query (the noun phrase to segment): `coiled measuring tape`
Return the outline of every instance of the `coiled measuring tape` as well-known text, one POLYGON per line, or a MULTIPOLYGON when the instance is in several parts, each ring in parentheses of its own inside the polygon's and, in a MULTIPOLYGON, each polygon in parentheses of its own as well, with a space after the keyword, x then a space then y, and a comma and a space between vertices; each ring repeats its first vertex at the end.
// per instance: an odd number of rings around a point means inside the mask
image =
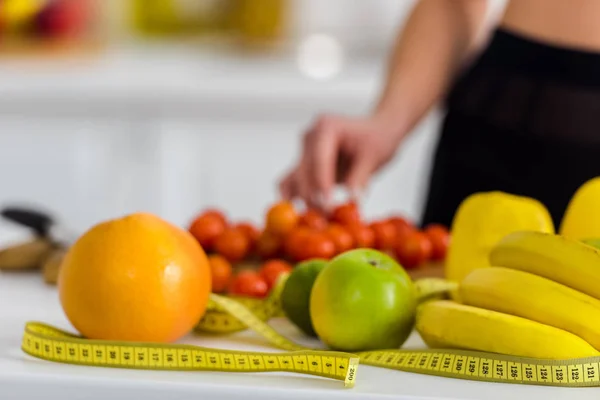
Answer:
MULTIPOLYGON (((307 348, 287 339, 271 327, 266 321, 281 312, 278 301, 283 281, 275 287, 271 296, 265 300, 235 299, 211 294, 211 303, 206 315, 198 325, 195 331, 230 332, 249 328, 264 338, 272 345, 284 351, 280 353, 269 353, 221 350, 188 345, 173 345, 89 340, 39 322, 30 322, 26 326, 21 349, 29 355, 51 361, 92 366, 124 368, 200 371, 247 372, 266 372, 281 371, 312 375, 343 381, 346 387, 354 387, 359 362, 365 365, 436 376, 480 381, 570 387, 600 386, 600 357, 565 360, 532 359, 481 352, 445 349, 407 350, 396 349, 361 352, 354 354, 307 348)), ((420 296, 423 300, 440 294, 439 282, 427 282, 437 289, 424 286, 420 296)))

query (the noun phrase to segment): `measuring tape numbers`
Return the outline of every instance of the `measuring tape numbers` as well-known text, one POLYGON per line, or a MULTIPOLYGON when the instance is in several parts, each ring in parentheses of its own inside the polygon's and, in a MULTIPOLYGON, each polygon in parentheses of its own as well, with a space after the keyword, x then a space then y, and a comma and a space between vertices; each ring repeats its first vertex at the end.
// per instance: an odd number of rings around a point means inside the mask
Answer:
POLYGON ((359 359, 354 355, 336 352, 307 350, 282 353, 268 353, 211 349, 189 345, 168 345, 88 340, 42 323, 31 322, 26 325, 22 343, 22 350, 32 356, 50 361, 91 366, 140 369, 198 371, 242 372, 292 372, 329 378, 343 381, 348 388, 354 386, 359 359))
MULTIPOLYGON (((268 353, 214 349, 188 345, 176 345, 99 341, 86 339, 39 322, 31 322, 26 325, 22 348, 27 354, 51 361, 83 365, 125 368, 200 371, 243 372, 268 372, 281 371, 320 376, 343 381, 346 387, 354 387, 359 362, 365 365, 407 372, 478 381, 569 387, 600 386, 600 357, 566 360, 534 359, 473 351, 450 349, 435 349, 417 350, 399 349, 368 351, 355 354, 308 348, 292 341, 280 334, 267 323, 269 319, 282 314, 279 297, 286 279, 282 279, 274 288, 272 294, 264 300, 239 298, 233 298, 212 294, 206 314, 195 328, 196 332, 228 333, 251 329, 283 353, 268 353)), ((430 297, 434 291, 428 290, 426 296, 430 297)))

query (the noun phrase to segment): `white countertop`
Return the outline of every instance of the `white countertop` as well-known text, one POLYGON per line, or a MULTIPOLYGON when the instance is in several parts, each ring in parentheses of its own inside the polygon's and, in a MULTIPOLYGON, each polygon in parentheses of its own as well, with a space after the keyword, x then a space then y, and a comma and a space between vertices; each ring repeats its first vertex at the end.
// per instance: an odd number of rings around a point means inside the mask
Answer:
MULTIPOLYGON (((237 399, 244 396, 250 399, 272 400, 357 398, 380 399, 509 399, 513 400, 558 399, 599 399, 600 388, 562 388, 477 382, 408 373, 360 365, 358 370, 356 386, 352 389, 345 389, 340 381, 287 373, 266 373, 256 374, 205 372, 178 372, 133 370, 78 366, 50 362, 30 357, 19 349, 25 321, 37 320, 73 331, 60 307, 56 288, 44 284, 39 273, 0 273, 0 398, 21 399, 89 399, 93 400, 138 398, 146 400, 215 399, 237 399)), ((208 347, 261 351, 276 351, 252 332, 248 331, 228 336, 219 336, 191 334, 180 342, 208 347)), ((302 339, 297 330, 284 320, 275 320, 272 325, 286 336, 301 343, 316 346, 302 339)), ((419 348, 423 346, 417 335, 412 335, 405 347, 419 348)), ((1 230, 0 240, 14 240, 23 236, 1 230)))

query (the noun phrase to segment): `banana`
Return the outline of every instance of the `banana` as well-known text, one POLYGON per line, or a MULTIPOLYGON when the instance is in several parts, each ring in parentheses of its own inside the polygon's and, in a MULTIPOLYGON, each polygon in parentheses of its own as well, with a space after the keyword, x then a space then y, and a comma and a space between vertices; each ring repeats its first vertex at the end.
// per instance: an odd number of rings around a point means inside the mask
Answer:
POLYGON ((546 278, 578 290, 600 300, 600 250, 576 240, 557 235, 538 232, 522 231, 508 234, 493 248, 490 254, 490 261, 493 266, 505 267, 532 273, 546 278))
POLYGON ((43 275, 44 281, 48 284, 53 285, 57 283, 58 279, 58 275, 60 270, 60 266, 64 257, 66 253, 66 249, 57 249, 50 254, 44 262, 42 266, 43 275))
POLYGON ((445 299, 449 298, 452 292, 457 289, 458 283, 441 278, 431 277, 414 280, 418 302, 427 301, 433 299, 445 299))
POLYGON ((600 355, 598 351, 583 339, 569 332, 547 325, 519 317, 471 306, 460 304, 447 300, 437 300, 423 303, 418 307, 416 324, 416 328, 425 343, 431 348, 453 348, 502 354, 523 357, 547 359, 560 359, 581 358, 600 355))
POLYGON ((464 304, 513 315, 525 318, 570 332, 584 339, 594 347, 600 351, 600 300, 568 287, 545 278, 525 272, 501 267, 493 267, 484 269, 474 270, 460 284, 460 294, 464 304))
POLYGON ((43 239, 36 239, 31 241, 18 244, 18 245, 0 250, 0 270, 19 270, 40 268, 42 263, 53 250, 54 246, 50 241, 43 239))

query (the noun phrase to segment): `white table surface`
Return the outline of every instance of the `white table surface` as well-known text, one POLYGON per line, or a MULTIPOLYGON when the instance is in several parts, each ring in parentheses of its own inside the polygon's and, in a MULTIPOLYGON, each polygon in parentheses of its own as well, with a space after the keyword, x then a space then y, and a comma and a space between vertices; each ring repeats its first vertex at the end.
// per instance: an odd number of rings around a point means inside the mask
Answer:
MULTIPOLYGON (((360 398, 377 399, 539 399, 600 399, 600 388, 561 388, 477 382, 429 376, 383 369, 363 365, 359 366, 356 386, 352 389, 345 389, 340 381, 288 373, 255 373, 181 372, 132 370, 77 366, 50 362, 30 357, 19 349, 25 322, 36 319, 68 330, 72 328, 61 309, 55 287, 44 284, 40 273, 5 273, 0 273, 0 399, 38 399, 42 396, 47 399, 126 399, 139 398, 144 400, 217 399, 237 399, 243 396, 252 399, 269 400, 360 398)), ((252 332, 244 332, 229 336, 218 336, 190 334, 180 342, 208 347, 262 351, 277 351, 268 347, 263 340, 252 332)), ((315 346, 315 342, 306 342, 295 328, 283 320, 275 320, 273 324, 281 333, 301 343, 315 346)), ((23 238, 23 232, 2 230, 0 223, 0 245, 23 238)), ((424 346, 417 335, 412 335, 405 346, 416 348, 424 346)))

